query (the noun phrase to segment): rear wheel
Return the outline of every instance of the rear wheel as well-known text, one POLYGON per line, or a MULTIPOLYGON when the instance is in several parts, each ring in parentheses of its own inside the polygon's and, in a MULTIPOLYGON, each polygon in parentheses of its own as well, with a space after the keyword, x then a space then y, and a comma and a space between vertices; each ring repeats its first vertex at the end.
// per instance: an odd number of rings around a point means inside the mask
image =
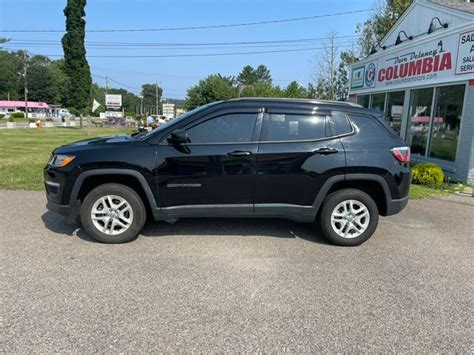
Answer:
POLYGON ((140 232, 146 220, 146 210, 140 197, 134 190, 127 186, 119 184, 104 184, 92 190, 86 197, 83 202, 81 209, 81 220, 82 224, 88 233, 95 239, 104 243, 123 243, 134 239, 140 232))
POLYGON ((334 192, 327 196, 323 204, 320 216, 320 226, 321 232, 326 239, 335 244, 343 246, 355 246, 361 244, 370 238, 375 231, 378 224, 378 209, 376 204, 370 196, 361 190, 353 189, 345 189, 334 192))

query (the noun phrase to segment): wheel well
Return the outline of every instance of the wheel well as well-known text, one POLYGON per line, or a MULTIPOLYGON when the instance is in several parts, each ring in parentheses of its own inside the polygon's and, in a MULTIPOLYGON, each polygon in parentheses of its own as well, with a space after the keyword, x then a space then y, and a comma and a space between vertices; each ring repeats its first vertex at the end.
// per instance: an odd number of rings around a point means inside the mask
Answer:
POLYGON ((383 188, 379 182, 371 180, 346 180, 335 183, 328 192, 328 194, 342 189, 351 188, 358 189, 366 193, 373 199, 377 206, 379 211, 379 215, 385 216, 387 213, 387 201, 385 193, 383 188))
POLYGON ((146 194, 141 184, 137 178, 133 176, 129 175, 115 174, 105 175, 94 175, 86 177, 83 182, 79 191, 77 198, 82 203, 87 194, 95 188, 99 186, 104 184, 111 183, 121 184, 127 186, 131 188, 139 195, 142 200, 147 212, 147 216, 151 216, 151 208, 146 194))

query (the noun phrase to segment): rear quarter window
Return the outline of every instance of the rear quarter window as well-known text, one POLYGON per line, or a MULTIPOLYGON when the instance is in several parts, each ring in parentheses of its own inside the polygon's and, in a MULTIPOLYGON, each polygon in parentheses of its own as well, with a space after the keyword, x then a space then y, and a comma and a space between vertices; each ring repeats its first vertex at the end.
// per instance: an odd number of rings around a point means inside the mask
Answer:
POLYGON ((345 113, 339 112, 333 112, 331 116, 334 127, 335 130, 337 135, 341 135, 349 133, 351 133, 353 129, 348 117, 345 113))

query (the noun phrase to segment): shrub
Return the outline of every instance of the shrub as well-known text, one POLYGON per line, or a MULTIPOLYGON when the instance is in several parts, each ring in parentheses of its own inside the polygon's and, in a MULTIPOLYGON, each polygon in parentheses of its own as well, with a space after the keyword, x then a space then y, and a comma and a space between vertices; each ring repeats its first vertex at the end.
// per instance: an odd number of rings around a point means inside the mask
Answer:
POLYGON ((412 182, 416 184, 427 185, 436 185, 438 186, 443 184, 444 178, 444 173, 439 165, 431 163, 423 163, 415 165, 412 169, 412 182))
POLYGON ((15 117, 14 119, 13 115, 10 115, 9 120, 8 118, 8 122, 15 122, 15 117))
POLYGON ((12 117, 15 119, 20 119, 25 117, 25 114, 22 112, 15 112, 11 114, 11 118, 12 117))
POLYGON ((4 119, 5 118, 5 114, 0 114, 0 119, 4 119))

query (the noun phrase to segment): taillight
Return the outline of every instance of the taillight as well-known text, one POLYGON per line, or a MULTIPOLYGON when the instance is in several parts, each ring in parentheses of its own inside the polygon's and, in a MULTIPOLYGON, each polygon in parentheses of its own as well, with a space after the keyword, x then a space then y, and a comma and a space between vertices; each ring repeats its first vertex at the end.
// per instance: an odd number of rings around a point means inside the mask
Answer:
POLYGON ((410 161, 410 147, 404 146, 406 147, 395 147, 391 149, 391 151, 393 155, 399 162, 404 163, 409 163, 410 161))

